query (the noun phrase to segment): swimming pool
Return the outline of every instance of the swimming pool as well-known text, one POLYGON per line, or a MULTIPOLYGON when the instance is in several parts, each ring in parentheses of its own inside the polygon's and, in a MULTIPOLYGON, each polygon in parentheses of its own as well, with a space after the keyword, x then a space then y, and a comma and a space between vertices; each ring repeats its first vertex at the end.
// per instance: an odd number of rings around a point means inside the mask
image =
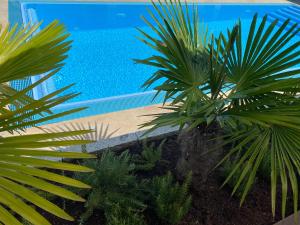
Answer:
MULTIPOLYGON (((81 92, 81 95, 55 108, 55 111, 70 109, 80 106, 89 106, 88 110, 68 116, 65 120, 145 106, 162 102, 162 96, 158 96, 153 102, 154 90, 142 90, 141 85, 156 70, 142 65, 133 64, 132 58, 146 58, 153 54, 152 50, 142 43, 135 37, 139 35, 135 27, 139 27, 147 32, 151 32, 140 18, 141 14, 147 16, 147 8, 151 8, 151 4, 141 3, 66 3, 38 2, 32 3, 24 1, 21 5, 23 22, 28 24, 43 21, 43 26, 56 19, 64 23, 71 34, 71 39, 74 41, 64 68, 48 82, 34 90, 34 97, 38 98, 48 93, 72 83, 77 83, 72 91, 81 92)), ((300 7, 288 4, 249 5, 245 4, 198 4, 201 19, 209 26, 209 30, 216 34, 234 25, 239 17, 243 21, 243 27, 249 26, 253 15, 258 12, 261 17, 268 13, 271 20, 277 18, 282 20, 288 17, 298 23, 300 19, 295 14, 300 13, 300 7), (285 15, 279 14, 285 11, 293 11, 285 15)))

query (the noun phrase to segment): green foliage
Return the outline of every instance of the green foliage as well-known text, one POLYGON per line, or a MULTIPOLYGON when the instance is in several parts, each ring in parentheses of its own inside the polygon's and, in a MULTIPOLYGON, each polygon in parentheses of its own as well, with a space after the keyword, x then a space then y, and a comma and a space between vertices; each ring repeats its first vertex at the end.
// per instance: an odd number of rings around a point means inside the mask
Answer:
POLYGON ((192 178, 192 173, 189 174, 183 184, 175 183, 172 174, 169 172, 168 174, 162 177, 154 177, 149 186, 149 192, 151 193, 151 197, 150 201, 154 210, 160 219, 171 224, 175 224, 179 223, 189 210, 191 206, 192 201, 192 197, 188 194, 190 185, 192 178))
POLYGON ((130 208, 137 212, 142 211, 145 207, 142 201, 140 201, 138 194, 138 183, 135 176, 133 175, 134 165, 131 161, 131 157, 127 151, 118 156, 111 151, 105 151, 99 160, 88 160, 83 163, 84 166, 94 169, 95 173, 87 174, 76 173, 73 177, 92 186, 92 191, 86 191, 82 190, 80 191, 81 195, 87 196, 86 211, 81 218, 83 223, 90 217, 95 209, 100 209, 104 211, 107 217, 112 212, 116 211, 115 207, 126 208, 130 208))
POLYGON ((27 127, 32 126, 82 110, 81 108, 53 114, 52 108, 78 95, 77 93, 63 94, 70 86, 61 88, 38 99, 34 99, 29 95, 35 87, 56 74, 61 68, 69 50, 71 41, 66 40, 69 36, 62 25, 56 21, 37 32, 39 25, 18 29, 18 26, 4 28, 0 26, 0 130, 0 223, 8 225, 21 225, 19 219, 35 225, 51 225, 35 208, 39 208, 61 218, 72 221, 72 217, 63 210, 31 189, 40 190, 61 197, 77 201, 85 201, 81 197, 64 188, 64 185, 80 188, 90 188, 86 184, 45 169, 85 172, 92 172, 88 168, 63 162, 50 160, 49 157, 58 158, 93 158, 88 154, 68 152, 61 152, 49 150, 67 146, 87 144, 91 142, 83 139, 74 140, 77 135, 82 135, 92 132, 88 130, 65 131, 34 134, 28 134, 24 132, 27 127), (10 82, 19 79, 29 79, 29 76, 35 76, 41 74, 46 74, 43 78, 21 90, 17 90, 10 86, 10 82), (60 140, 67 137, 69 140, 60 140))
POLYGON ((269 175, 271 183, 272 212, 275 216, 277 191, 280 186, 282 194, 281 208, 283 218, 286 211, 287 191, 291 188, 293 195, 294 211, 297 212, 299 191, 298 178, 300 174, 300 99, 298 95, 300 88, 299 68, 300 60, 300 41, 295 38, 300 30, 297 24, 290 24, 289 19, 280 25, 277 21, 268 24, 267 15, 260 19, 255 15, 252 20, 249 30, 244 30, 241 20, 231 29, 209 39, 198 24, 198 17, 197 6, 182 5, 179 0, 154 3, 154 12, 150 12, 151 20, 143 19, 156 35, 148 34, 141 30, 141 40, 156 51, 154 55, 143 60, 136 60, 140 63, 156 67, 156 71, 144 85, 154 87, 157 91, 165 93, 165 101, 171 103, 164 107, 170 112, 156 115, 153 121, 144 125, 155 129, 166 125, 192 128, 217 123, 225 131, 224 144, 233 143, 233 147, 229 150, 220 164, 231 158, 241 154, 224 183, 229 182, 233 176, 238 176, 233 193, 242 185, 241 204, 243 203, 256 178, 260 165, 268 159, 269 175), (248 36, 244 39, 244 32, 248 36))
POLYGON ((133 161, 135 164, 135 170, 140 171, 150 171, 155 168, 156 164, 160 162, 167 162, 163 160, 162 159, 162 148, 165 142, 165 140, 161 142, 159 146, 157 147, 155 147, 155 143, 151 143, 150 145, 147 145, 147 141, 145 138, 143 141, 143 150, 140 156, 135 157, 133 161))
POLYGON ((107 217, 107 225, 146 225, 146 224, 142 216, 130 208, 123 208, 118 205, 116 205, 115 207, 114 205, 112 212, 111 211, 107 217))
MULTIPOLYGON (((79 190, 80 195, 87 197, 86 210, 81 217, 81 224, 84 224, 93 213, 96 208, 104 211, 108 225, 134 225, 145 224, 142 214, 148 203, 161 219, 169 223, 174 224, 178 223, 189 210, 191 203, 191 197, 188 193, 192 177, 191 172, 183 184, 176 183, 170 173, 163 177, 155 177, 151 180, 138 180, 134 174, 135 168, 132 157, 127 150, 121 154, 117 155, 111 151, 105 151, 99 160, 86 160, 81 164, 95 170, 95 173, 87 174, 75 173, 73 177, 92 186, 92 191, 79 190)), ((153 151, 153 146, 147 149, 153 151)))

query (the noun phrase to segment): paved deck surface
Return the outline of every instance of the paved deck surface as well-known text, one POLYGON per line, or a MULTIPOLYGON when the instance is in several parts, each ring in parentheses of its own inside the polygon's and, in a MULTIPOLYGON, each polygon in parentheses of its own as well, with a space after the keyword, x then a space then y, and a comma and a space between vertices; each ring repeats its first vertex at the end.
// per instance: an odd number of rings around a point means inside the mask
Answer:
POLYGON ((0 24, 5 25, 7 24, 8 18, 8 0, 0 0, 0 24))
MULTIPOLYGON (((143 138, 143 135, 147 129, 145 128, 140 129, 141 124, 152 119, 152 116, 144 116, 147 115, 155 114, 168 111, 160 109, 161 105, 153 105, 139 108, 104 114, 73 120, 41 126, 42 129, 49 129, 53 131, 65 127, 65 125, 69 126, 73 124, 75 126, 80 125, 81 128, 90 129, 90 124, 93 129, 95 122, 99 126, 103 125, 103 126, 108 128, 107 131, 108 134, 112 134, 110 139, 104 140, 88 145, 86 151, 91 152, 133 141, 143 138)), ((151 133, 146 136, 151 137, 156 136, 175 131, 177 128, 165 127, 151 133)), ((40 129, 35 128, 27 129, 27 133, 34 134, 44 132, 40 129)), ((71 147, 71 151, 81 151, 81 145, 76 147, 71 147)))

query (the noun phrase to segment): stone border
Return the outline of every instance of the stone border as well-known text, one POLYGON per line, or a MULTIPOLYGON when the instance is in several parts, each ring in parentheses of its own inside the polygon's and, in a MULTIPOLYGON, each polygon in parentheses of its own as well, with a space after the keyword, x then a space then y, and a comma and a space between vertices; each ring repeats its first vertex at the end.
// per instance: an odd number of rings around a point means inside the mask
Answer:
MULTIPOLYGON (((175 133, 179 130, 178 129, 177 127, 161 127, 163 128, 156 129, 156 130, 145 135, 146 131, 139 131, 107 139, 98 141, 94 143, 86 145, 84 150, 85 150, 90 153, 96 152, 107 149, 126 144, 141 140, 146 138, 150 138, 150 139, 161 136, 162 138, 166 135, 172 135, 170 134, 175 133)), ((83 151, 82 146, 72 146, 74 147, 64 148, 63 151, 72 151, 79 152, 83 151)))
POLYGON ((297 221, 295 221, 295 215, 293 214, 286 218, 282 220, 275 224, 273 225, 300 225, 300 212, 299 210, 297 217, 298 215, 297 221))

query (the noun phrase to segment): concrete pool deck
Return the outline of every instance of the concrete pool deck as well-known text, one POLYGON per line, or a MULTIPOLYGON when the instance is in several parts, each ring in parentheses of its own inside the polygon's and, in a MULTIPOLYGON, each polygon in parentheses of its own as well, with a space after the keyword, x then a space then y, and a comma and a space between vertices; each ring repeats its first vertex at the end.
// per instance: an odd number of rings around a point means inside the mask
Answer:
MULTIPOLYGON (((93 116, 76 119, 58 123, 48 124, 39 128, 50 130, 54 130, 62 128, 66 126, 79 125, 81 129, 90 129, 90 125, 93 127, 95 123, 99 126, 104 125, 102 126, 107 127, 107 133, 112 134, 109 139, 97 141, 96 143, 90 144, 86 146, 86 150, 89 152, 100 150, 107 148, 134 141, 143 138, 144 133, 149 129, 145 128, 140 129, 140 125, 152 119, 152 116, 144 116, 154 114, 160 113, 168 111, 161 109, 161 105, 151 105, 153 106, 148 106, 132 109, 93 116)), ((157 136, 176 131, 177 129, 173 127, 165 127, 155 131, 151 133, 147 134, 147 137, 152 137, 157 136)), ((43 132, 41 129, 35 128, 30 128, 26 130, 27 135, 28 134, 40 133, 43 132)), ((81 146, 71 146, 70 150, 79 152, 81 150, 81 146)))
POLYGON ((0 24, 5 25, 7 24, 8 20, 8 0, 0 0, 0 24))

